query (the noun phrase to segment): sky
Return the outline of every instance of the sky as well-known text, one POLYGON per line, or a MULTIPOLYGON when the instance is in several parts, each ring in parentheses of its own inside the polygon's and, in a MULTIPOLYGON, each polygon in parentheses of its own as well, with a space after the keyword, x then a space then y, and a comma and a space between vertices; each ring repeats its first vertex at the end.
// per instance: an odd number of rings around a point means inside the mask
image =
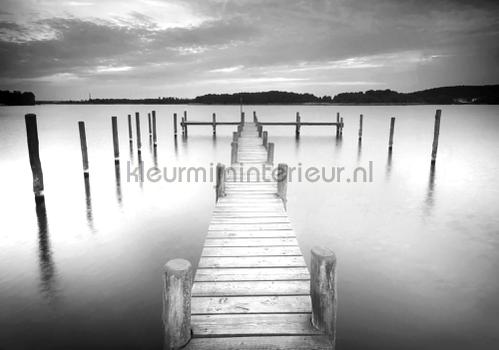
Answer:
POLYGON ((372 89, 390 89, 406 92, 441 86, 499 84, 499 1, 471 0, 239 0, 8 0, 0 0, 0 89, 33 91, 38 99, 87 99, 90 92, 93 98, 120 97, 138 98, 167 96, 190 97, 208 93, 224 93, 278 90, 313 93, 319 96, 372 89))

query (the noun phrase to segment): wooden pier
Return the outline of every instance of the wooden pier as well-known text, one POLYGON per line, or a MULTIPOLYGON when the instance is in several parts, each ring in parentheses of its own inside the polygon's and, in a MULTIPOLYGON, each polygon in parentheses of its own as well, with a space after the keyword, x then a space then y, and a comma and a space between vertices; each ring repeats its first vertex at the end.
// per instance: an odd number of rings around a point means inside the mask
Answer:
MULTIPOLYGON (((327 325, 316 327, 312 324, 312 313, 311 286, 320 294, 322 286, 315 287, 311 285, 311 278, 284 205, 286 187, 280 184, 287 180, 287 166, 279 165, 286 173, 281 173, 277 180, 259 178, 258 174, 248 174, 244 171, 251 167, 273 167, 269 160, 269 143, 265 148, 257 123, 243 123, 234 137, 237 145, 231 168, 219 167, 217 186, 217 202, 209 228, 199 264, 193 282, 190 303, 192 337, 185 349, 334 349, 336 307, 335 272, 335 258, 331 251, 323 250, 314 255, 319 265, 329 258, 329 272, 329 286, 333 294, 327 295, 331 302, 317 299, 318 309, 328 313, 317 312, 319 318, 328 319, 327 325), (329 310, 323 308, 329 304, 334 308, 329 310)), ((172 331, 173 325, 184 323, 189 316, 184 315, 181 320, 172 321, 172 305, 165 301, 164 319, 166 332, 165 348, 176 348, 180 345, 174 338, 186 339, 172 331)), ((176 315, 188 312, 185 295, 176 311, 176 315)), ((165 299, 169 294, 169 270, 167 266, 165 273, 165 299)), ((190 283, 188 276, 183 284, 190 283)))

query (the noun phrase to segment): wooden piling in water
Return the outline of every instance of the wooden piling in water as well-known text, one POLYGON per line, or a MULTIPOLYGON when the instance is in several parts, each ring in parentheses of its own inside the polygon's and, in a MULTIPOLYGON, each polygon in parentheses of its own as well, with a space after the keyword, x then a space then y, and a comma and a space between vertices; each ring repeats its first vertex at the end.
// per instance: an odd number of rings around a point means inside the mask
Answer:
POLYGON ((394 129, 395 121, 395 117, 392 117, 390 122, 390 126, 389 143, 389 150, 392 150, 393 143, 394 129))
POLYGON ((116 163, 120 162, 119 161, 119 140, 118 133, 117 118, 116 116, 112 116, 112 128, 113 142, 114 158, 116 163))
POLYGON ((258 136, 258 137, 262 137, 263 128, 262 125, 259 124, 257 128, 258 136))
POLYGON ((157 144, 157 125, 156 116, 156 112, 154 109, 152 112, 152 128, 153 140, 153 144, 156 148, 157 144))
POLYGON ((438 148, 439 134, 440 125, 441 111, 439 108, 438 110, 436 110, 434 126, 434 134, 432 147, 431 160, 431 165, 434 166, 436 162, 437 152, 438 148))
POLYGON ((216 173, 216 202, 220 198, 225 196, 225 167, 223 164, 219 163, 217 164, 216 173))
POLYGON ((296 126, 295 135, 298 137, 300 134, 301 122, 301 118, 299 112, 297 112, 296 115, 296 126))
POLYGON ((310 290, 312 306, 312 325, 317 329, 327 334, 334 348, 335 347, 336 329, 337 300, 336 277, 336 257, 333 251, 325 248, 315 247, 311 249, 310 284, 310 290))
POLYGON ((243 112, 241 112, 241 125, 245 123, 245 113, 243 112))
POLYGON ((151 138, 152 134, 152 128, 151 117, 151 113, 148 113, 148 129, 149 135, 151 138))
POLYGON ((238 143, 236 142, 232 142, 231 145, 231 163, 233 164, 237 163, 238 143))
POLYGON ((135 113, 136 121, 136 129, 137 145, 137 149, 140 154, 141 151, 141 139, 140 122, 140 117, 139 112, 137 112, 135 113))
POLYGON ((363 126, 363 114, 360 114, 359 125, 359 132, 358 137, 359 141, 362 140, 363 126))
POLYGON ((37 122, 35 114, 25 114, 25 121, 27 136, 28 149, 30 164, 32 172, 33 178, 33 191, 36 198, 42 198, 44 195, 44 188, 43 175, 39 153, 39 142, 37 128, 37 122))
POLYGON ((173 116, 173 120, 174 136, 176 139, 177 135, 177 113, 174 113, 173 116))
POLYGON ((267 148, 268 140, 268 133, 267 131, 263 131, 263 138, 262 136, 263 145, 266 149, 267 148))
POLYGON ((274 143, 268 143, 267 152, 267 163, 272 165, 274 161, 274 143))
POLYGON ((183 126, 184 130, 183 130, 184 132, 184 136, 187 137, 188 135, 188 128, 186 123, 187 121, 187 111, 184 111, 184 116, 183 118, 184 122, 183 126))
POLYGON ((336 119, 337 126, 336 129, 336 136, 340 136, 341 130, 340 118, 340 114, 341 113, 337 112, 336 119))
POLYGON ((187 344, 191 337, 191 295, 193 276, 193 272, 192 267, 189 261, 182 259, 172 259, 166 264, 164 270, 163 316, 164 334, 164 349, 179 349, 187 344))
POLYGON ((344 123, 343 121, 343 117, 341 117, 340 120, 340 136, 342 136, 343 132, 344 123))
POLYGON ((216 113, 213 113, 212 116, 212 123, 213 135, 216 135, 216 113))
POLYGON ((278 165, 277 180, 277 192, 278 196, 282 199, 284 205, 286 208, 287 197, 287 193, 288 171, 288 165, 283 163, 279 163, 278 165))
POLYGON ((128 122, 129 138, 129 142, 132 143, 133 141, 132 125, 131 116, 132 115, 128 114, 128 122))
POLYGON ((88 177, 89 171, 89 167, 88 154, 86 136, 85 124, 82 120, 78 122, 79 130, 80 140, 82 155, 82 159, 84 175, 88 177))

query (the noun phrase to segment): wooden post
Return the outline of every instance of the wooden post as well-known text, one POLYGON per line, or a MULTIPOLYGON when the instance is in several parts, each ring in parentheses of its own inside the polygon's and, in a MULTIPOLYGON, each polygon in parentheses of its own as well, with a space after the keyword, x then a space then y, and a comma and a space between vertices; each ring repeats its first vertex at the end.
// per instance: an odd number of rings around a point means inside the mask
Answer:
POLYGON ((241 112, 241 124, 242 126, 245 122, 245 113, 243 112, 241 112))
POLYGON ((156 112, 154 109, 152 112, 152 127, 153 141, 153 145, 156 146, 157 146, 157 129, 156 116, 156 112))
POLYGON ((286 206, 287 196, 287 192, 288 170, 288 165, 283 163, 278 164, 277 181, 277 193, 278 195, 282 200, 285 206, 286 206))
POLYGON ((82 120, 78 122, 79 127, 80 141, 82 154, 82 158, 84 175, 88 177, 89 170, 89 166, 87 148, 86 133, 85 128, 85 124, 82 120))
POLYGON ((223 164, 219 163, 217 164, 216 173, 216 199, 218 202, 218 199, 225 196, 225 167, 223 164))
POLYGON ((232 142, 231 145, 231 162, 232 164, 237 163, 238 143, 236 142, 232 142))
POLYGON ((132 115, 128 114, 128 124, 129 136, 129 140, 131 144, 133 141, 132 125, 131 116, 132 115))
POLYGON ((33 180, 33 191, 35 195, 35 198, 42 198, 44 195, 44 188, 43 175, 40 158, 39 157, 39 142, 37 128, 37 122, 35 114, 25 114, 25 121, 27 136, 28 149, 30 164, 32 170, 33 180))
POLYGON ((336 276, 336 256, 332 250, 325 248, 315 247, 311 249, 310 284, 310 290, 312 306, 312 325, 317 329, 327 334, 335 349, 336 329, 337 299, 336 276))
POLYGON ((439 108, 437 111, 436 109, 434 128, 434 133, 432 149, 431 158, 431 165, 435 166, 436 160, 438 147, 439 133, 440 125, 441 111, 439 108))
POLYGON ((213 135, 216 135, 216 115, 214 112, 212 116, 212 121, 213 135))
POLYGON ((115 162, 118 163, 119 161, 119 142, 118 133, 117 118, 116 116, 112 116, 112 127, 113 141, 113 145, 115 162))
POLYGON ((173 116, 173 121, 174 133, 174 137, 177 137, 177 113, 174 113, 173 116))
POLYGON ((295 135, 298 136, 300 135, 301 122, 301 118, 299 112, 297 112, 296 115, 296 126, 295 135))
POLYGON ((363 124, 363 116, 364 115, 360 114, 359 125, 359 141, 362 140, 363 124))
POLYGON ((392 117, 391 119, 390 126, 389 143, 389 150, 391 150, 393 145, 394 126, 395 124, 395 117, 392 117))
POLYGON ((141 151, 141 140, 140 123, 140 117, 139 112, 137 112, 135 113, 136 121, 136 127, 137 145, 137 149, 140 154, 141 151))
POLYGON ((151 117, 151 113, 148 113, 148 127, 149 135, 151 138, 152 134, 152 128, 151 117))
POLYGON ((263 145, 266 149, 267 148, 268 138, 268 133, 267 131, 263 131, 263 145))
POLYGON ((253 111, 253 121, 256 125, 258 122, 256 112, 257 111, 253 111))
POLYGON ((191 293, 193 277, 193 272, 192 267, 189 261, 182 259, 174 259, 169 261, 164 268, 163 303, 164 346, 164 349, 178 349, 186 345, 189 341, 191 337, 191 293))
POLYGON ((259 124, 257 128, 258 132, 258 137, 262 137, 263 129, 262 125, 259 124))
POLYGON ((340 130, 341 126, 340 121, 340 114, 341 113, 337 112, 336 119, 337 126, 336 131, 336 136, 339 136, 340 134, 340 130))
POLYGON ((340 120, 341 127, 340 128, 340 136, 342 136, 344 124, 343 121, 343 117, 341 117, 340 120))
POLYGON ((238 132, 233 132, 233 137, 232 142, 237 142, 238 140, 238 136, 239 136, 238 132))
POLYGON ((267 154, 267 163, 272 165, 274 160, 274 143, 268 143, 267 154))

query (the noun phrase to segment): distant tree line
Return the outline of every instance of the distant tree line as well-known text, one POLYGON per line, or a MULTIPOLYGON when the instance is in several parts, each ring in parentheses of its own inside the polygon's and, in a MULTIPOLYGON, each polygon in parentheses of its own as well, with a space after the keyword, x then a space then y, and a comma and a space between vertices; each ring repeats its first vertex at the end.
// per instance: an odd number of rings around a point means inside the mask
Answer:
POLYGON ((171 97, 161 97, 157 98, 134 99, 120 98, 93 98, 86 100, 78 100, 56 101, 38 101, 39 104, 103 104, 101 105, 110 104, 168 104, 166 105, 175 104, 186 104, 192 102, 192 99, 181 98, 171 97))
POLYGON ((331 103, 333 99, 329 96, 319 97, 309 93, 298 93, 279 91, 269 91, 265 92, 256 92, 252 93, 246 92, 230 94, 209 94, 196 97, 192 101, 193 103, 206 104, 239 104, 241 103, 246 104, 296 104, 319 103, 331 103))
POLYGON ((443 104, 499 104, 499 85, 489 85, 487 86, 460 86, 436 88, 409 93, 401 93, 390 90, 369 90, 365 92, 358 92, 340 93, 333 98, 333 103, 348 104, 443 104))
POLYGON ((31 92, 10 91, 4 90, 6 91, 0 90, 0 105, 11 105, 9 106, 18 105, 35 105, 35 95, 31 92))

